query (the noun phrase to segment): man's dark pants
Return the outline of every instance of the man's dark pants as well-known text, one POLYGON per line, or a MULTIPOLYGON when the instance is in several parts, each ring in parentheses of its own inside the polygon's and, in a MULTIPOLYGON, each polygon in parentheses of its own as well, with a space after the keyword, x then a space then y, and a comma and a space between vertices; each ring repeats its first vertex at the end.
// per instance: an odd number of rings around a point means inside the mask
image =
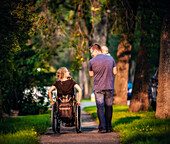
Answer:
POLYGON ((99 91, 95 90, 95 97, 97 108, 97 113, 99 120, 99 130, 111 130, 112 128, 111 122, 113 109, 112 107, 113 99, 113 90, 101 90, 99 91), (104 113, 104 109, 105 107, 105 111, 104 113))

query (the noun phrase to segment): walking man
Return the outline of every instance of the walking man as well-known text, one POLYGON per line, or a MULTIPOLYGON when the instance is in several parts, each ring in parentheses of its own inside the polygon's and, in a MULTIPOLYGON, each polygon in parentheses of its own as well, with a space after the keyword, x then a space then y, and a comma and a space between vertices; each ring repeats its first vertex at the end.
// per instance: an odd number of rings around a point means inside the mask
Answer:
POLYGON ((91 48, 90 46, 90 51, 93 58, 89 61, 89 75, 92 77, 94 77, 94 89, 95 97, 97 108, 97 113, 99 120, 99 128, 98 126, 99 132, 98 130, 99 133, 110 132, 112 131, 112 127, 111 123, 112 115, 113 107, 112 109, 113 96, 114 84, 114 80, 113 75, 116 75, 117 71, 116 70, 116 64, 113 58, 110 56, 102 54, 101 48, 100 45, 96 44, 94 44, 91 48), (105 109, 105 114, 104 111, 104 107, 105 109))

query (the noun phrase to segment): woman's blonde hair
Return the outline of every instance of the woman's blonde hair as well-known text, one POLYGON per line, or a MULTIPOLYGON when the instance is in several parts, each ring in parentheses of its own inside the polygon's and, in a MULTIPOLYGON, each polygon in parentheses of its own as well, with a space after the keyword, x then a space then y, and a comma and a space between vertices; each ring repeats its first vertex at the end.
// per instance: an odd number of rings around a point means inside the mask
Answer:
POLYGON ((58 69, 56 75, 57 79, 60 80, 64 78, 64 74, 69 71, 68 70, 66 67, 62 67, 58 69))

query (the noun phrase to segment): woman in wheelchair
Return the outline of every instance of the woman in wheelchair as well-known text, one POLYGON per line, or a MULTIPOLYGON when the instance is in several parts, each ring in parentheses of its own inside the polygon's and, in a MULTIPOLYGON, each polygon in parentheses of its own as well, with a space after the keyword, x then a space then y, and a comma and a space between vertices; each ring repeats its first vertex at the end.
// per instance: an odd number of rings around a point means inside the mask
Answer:
POLYGON ((66 125, 71 123, 76 126, 76 131, 79 132, 81 131, 81 126, 80 121, 81 123, 80 116, 80 107, 81 103, 80 102, 82 95, 82 91, 79 85, 71 78, 70 73, 66 67, 62 67, 57 71, 56 76, 57 80, 51 87, 48 92, 51 103, 52 109, 52 128, 55 133, 58 132, 60 132, 60 122, 64 122, 66 125), (53 92, 56 88, 57 92, 56 102, 53 101, 52 96, 52 90, 53 92), (78 97, 77 101, 75 100, 74 91, 74 87, 78 92, 78 97))

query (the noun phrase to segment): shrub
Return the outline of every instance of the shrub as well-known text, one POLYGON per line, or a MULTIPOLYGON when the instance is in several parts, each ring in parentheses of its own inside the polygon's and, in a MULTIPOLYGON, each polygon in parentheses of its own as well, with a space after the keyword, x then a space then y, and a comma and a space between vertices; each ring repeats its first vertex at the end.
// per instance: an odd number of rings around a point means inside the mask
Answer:
POLYGON ((38 103, 34 102, 32 103, 24 103, 20 110, 19 115, 31 115, 42 114, 46 112, 48 108, 47 105, 42 105, 38 103))

